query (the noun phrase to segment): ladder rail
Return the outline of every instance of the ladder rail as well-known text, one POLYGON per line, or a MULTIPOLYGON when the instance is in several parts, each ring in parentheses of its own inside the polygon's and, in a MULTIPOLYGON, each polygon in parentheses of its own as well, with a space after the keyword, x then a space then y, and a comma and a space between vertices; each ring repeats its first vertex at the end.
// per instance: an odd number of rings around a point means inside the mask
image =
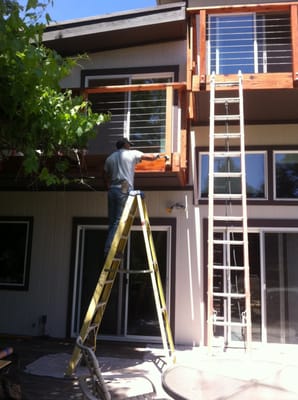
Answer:
MULTIPOLYGON (((210 121, 209 144, 209 173, 208 182, 209 186, 208 193, 209 191, 208 206, 209 204, 208 211, 208 285, 207 294, 208 298, 207 311, 208 315, 207 324, 207 336, 208 344, 212 343, 213 333, 213 298, 212 294, 213 290, 213 278, 214 280, 213 272, 214 256, 213 252, 214 244, 213 222, 214 208, 214 197, 210 195, 214 193, 214 181, 213 177, 214 171, 214 137, 213 139, 215 125, 214 122, 214 116, 215 108, 214 104, 215 96, 215 77, 213 73, 211 78, 210 99, 210 121)), ((208 346, 210 352, 211 347, 208 346)))
POLYGON ((239 73, 239 87, 240 107, 240 131, 244 134, 242 134, 240 139, 241 145, 241 151, 242 155, 241 160, 241 170, 243 171, 243 175, 241 180, 242 192, 246 196, 242 198, 243 222, 243 239, 245 243, 244 248, 244 284, 246 295, 246 321, 247 325, 246 330, 246 341, 249 352, 251 349, 252 332, 251 321, 251 310, 250 287, 249 264, 248 237, 247 212, 246 178, 245 146, 244 131, 244 120, 243 97, 243 78, 239 73))

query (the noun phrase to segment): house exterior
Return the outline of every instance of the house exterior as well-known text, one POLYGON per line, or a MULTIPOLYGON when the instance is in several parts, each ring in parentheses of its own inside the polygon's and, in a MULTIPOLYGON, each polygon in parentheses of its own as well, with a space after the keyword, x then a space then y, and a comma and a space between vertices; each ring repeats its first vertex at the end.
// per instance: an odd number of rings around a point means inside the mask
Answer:
MULTIPOLYGON (((0 312, 7 317, 0 320, 0 334, 33 335, 49 335, 53 337, 76 337, 103 263, 103 248, 107 231, 107 194, 103 179, 103 161, 114 150, 117 139, 124 135, 134 142, 136 147, 146 152, 159 152, 169 155, 169 161, 160 160, 153 164, 143 162, 137 167, 135 186, 145 193, 175 344, 202 345, 206 343, 208 176, 210 76, 213 71, 224 80, 234 79, 240 69, 243 75, 248 207, 248 226, 252 312, 252 337, 255 344, 277 343, 298 344, 298 314, 295 307, 298 300, 298 223, 297 216, 298 194, 298 1, 257 1, 248 5, 243 0, 225 1, 189 0, 185 3, 159 0, 156 7, 62 22, 49 26, 44 35, 44 44, 66 56, 88 53, 71 75, 60 84, 62 88, 70 88, 87 96, 97 112, 111 112, 111 122, 99 127, 97 138, 89 142, 87 153, 70 173, 79 181, 67 187, 48 190, 34 186, 23 178, 15 178, 22 158, 9 159, 0 172, 2 257, 5 268, 0 274, 0 312), (7 255, 8 249, 18 256, 7 255)), ((102 339, 150 342, 161 341, 148 277, 133 272, 144 268, 145 253, 140 226, 137 220, 129 238, 125 267, 132 272, 119 274, 100 330, 102 339)), ((218 235, 227 238, 239 234, 238 226, 228 229, 218 226, 218 235)), ((239 335, 235 332, 235 342, 241 342, 239 335)), ((231 207, 240 207, 236 200, 231 207)))

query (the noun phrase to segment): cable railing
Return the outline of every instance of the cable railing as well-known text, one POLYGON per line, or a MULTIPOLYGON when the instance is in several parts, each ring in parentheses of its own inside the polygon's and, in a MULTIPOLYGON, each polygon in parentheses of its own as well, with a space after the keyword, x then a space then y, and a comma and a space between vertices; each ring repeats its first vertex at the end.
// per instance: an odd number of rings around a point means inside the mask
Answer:
POLYGON ((162 83, 150 85, 128 85, 92 87, 85 90, 86 94, 91 102, 93 111, 100 113, 109 113, 111 117, 110 121, 104 124, 99 127, 98 146, 96 149, 93 142, 94 153, 109 153, 113 150, 118 139, 124 136, 134 143, 134 148, 146 152, 162 152, 170 153, 177 151, 180 147, 180 135, 175 130, 179 129, 178 123, 179 119, 181 95, 185 87, 185 83, 162 83), (179 96, 174 96, 177 91, 179 96))
POLYGON ((292 70, 291 26, 289 15, 285 13, 281 14, 251 13, 246 14, 220 15, 210 15, 208 19, 207 30, 208 62, 208 70, 210 74, 213 71, 219 74, 231 74, 236 73, 239 69, 244 73, 257 73, 288 72, 292 70))

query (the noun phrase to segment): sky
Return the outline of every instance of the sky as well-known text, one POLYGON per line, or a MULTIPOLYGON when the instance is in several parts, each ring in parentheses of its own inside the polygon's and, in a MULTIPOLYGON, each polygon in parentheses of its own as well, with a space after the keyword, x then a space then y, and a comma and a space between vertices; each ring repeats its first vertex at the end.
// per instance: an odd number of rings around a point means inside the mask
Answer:
MULTIPOLYGON (((47 7, 47 13, 49 14, 53 21, 58 22, 73 19, 93 16, 110 13, 149 7, 156 6, 156 0, 54 0, 54 7, 47 7)), ((27 0, 19 0, 19 3, 23 5, 27 3, 27 0)))

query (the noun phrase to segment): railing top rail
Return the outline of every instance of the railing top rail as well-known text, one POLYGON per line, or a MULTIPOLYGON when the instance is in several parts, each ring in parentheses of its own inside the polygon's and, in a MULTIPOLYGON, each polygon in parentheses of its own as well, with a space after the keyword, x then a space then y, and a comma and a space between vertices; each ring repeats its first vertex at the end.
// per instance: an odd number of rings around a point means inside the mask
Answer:
POLYGON ((82 91, 87 94, 97 93, 114 92, 119 92, 142 91, 165 90, 170 87, 176 90, 182 90, 186 88, 186 82, 172 82, 168 83, 161 83, 143 84, 121 85, 100 86, 96 87, 88 88, 82 88, 82 91))

